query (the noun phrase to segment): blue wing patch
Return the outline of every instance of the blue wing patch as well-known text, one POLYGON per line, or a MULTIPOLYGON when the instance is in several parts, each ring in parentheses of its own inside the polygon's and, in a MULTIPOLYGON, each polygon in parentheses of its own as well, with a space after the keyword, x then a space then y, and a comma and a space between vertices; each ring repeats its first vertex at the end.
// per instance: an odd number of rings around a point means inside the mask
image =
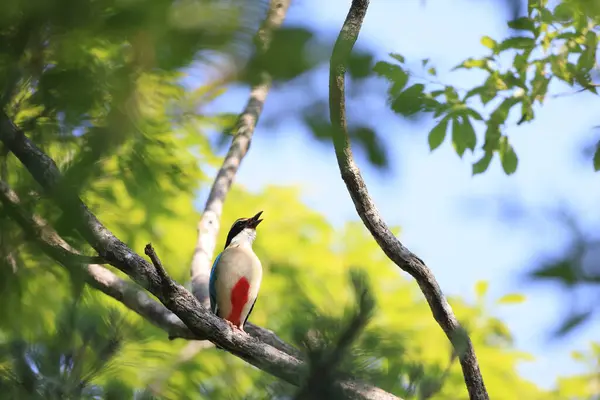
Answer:
POLYGON ((216 290, 217 269, 217 265, 223 253, 220 253, 215 259, 211 271, 209 281, 209 295, 210 299, 211 311, 216 314, 217 309, 216 290))

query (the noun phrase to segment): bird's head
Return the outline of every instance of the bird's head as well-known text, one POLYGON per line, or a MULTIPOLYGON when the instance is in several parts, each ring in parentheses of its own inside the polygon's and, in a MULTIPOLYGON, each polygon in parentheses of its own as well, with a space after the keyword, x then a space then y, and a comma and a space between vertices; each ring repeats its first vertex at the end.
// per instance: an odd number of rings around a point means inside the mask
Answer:
POLYGON ((245 236, 251 242, 255 239, 256 235, 256 227, 264 220, 259 218, 264 211, 259 211, 255 216, 248 218, 241 218, 235 221, 229 231, 225 245, 226 249, 236 237, 245 236))

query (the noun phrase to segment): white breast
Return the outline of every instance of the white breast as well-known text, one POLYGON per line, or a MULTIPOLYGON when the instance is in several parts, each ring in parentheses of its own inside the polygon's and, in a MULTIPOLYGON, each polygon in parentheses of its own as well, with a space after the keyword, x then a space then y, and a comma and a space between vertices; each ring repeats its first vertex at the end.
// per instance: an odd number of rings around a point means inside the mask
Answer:
POLYGON ((258 295, 262 279, 262 267, 260 261, 250 246, 234 244, 224 250, 219 261, 217 276, 215 284, 217 295, 217 315, 222 318, 227 318, 232 309, 231 294, 233 288, 239 280, 243 277, 247 279, 249 284, 249 293, 248 300, 242 310, 240 323, 243 323, 258 295))

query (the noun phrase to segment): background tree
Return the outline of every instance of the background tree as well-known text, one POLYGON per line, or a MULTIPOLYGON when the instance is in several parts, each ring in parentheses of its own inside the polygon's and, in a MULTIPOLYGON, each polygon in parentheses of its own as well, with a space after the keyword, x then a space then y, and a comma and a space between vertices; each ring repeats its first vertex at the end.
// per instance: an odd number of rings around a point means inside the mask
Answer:
MULTIPOLYGON (((595 64, 598 12, 584 2, 566 1, 551 9, 543 2, 531 2, 527 15, 509 22, 510 27, 531 32, 534 38, 481 39, 494 56, 465 61, 463 68, 480 68, 489 73, 485 83, 462 96, 449 84, 436 91, 415 79, 398 53, 392 62, 374 60, 362 47, 350 53, 368 2, 355 0, 332 60, 331 126, 319 97, 293 111, 311 128, 317 140, 334 140, 342 174, 364 223, 348 223, 341 231, 301 202, 299 190, 272 186, 256 193, 230 185, 247 151, 270 88, 302 81, 328 62, 331 49, 311 57, 309 50, 324 49, 325 40, 305 27, 281 25, 290 4, 286 1, 248 3, 203 1, 75 2, 60 0, 43 4, 26 1, 5 5, 0 22, 1 141, 5 144, 0 165, 2 310, 0 321, 0 385, 6 398, 149 398, 240 398, 340 396, 362 398, 487 398, 482 385, 469 381, 478 370, 464 352, 465 336, 451 336, 457 326, 443 320, 455 314, 472 341, 491 399, 591 397, 598 394, 594 373, 561 380, 556 391, 546 391, 519 376, 516 367, 527 355, 514 349, 509 329, 488 311, 490 300, 504 305, 521 301, 516 293, 489 300, 485 281, 476 284, 477 304, 450 297, 453 312, 444 308, 444 301, 422 261, 397 243, 398 228, 383 232, 363 187, 352 187, 358 173, 344 148, 348 140, 376 166, 384 169, 390 160, 381 133, 365 125, 339 120, 345 94, 336 90, 345 64, 354 83, 366 82, 375 74, 390 80, 390 106, 403 116, 429 110, 443 119, 429 135, 431 149, 441 144, 449 124, 455 150, 461 155, 477 146, 476 121, 486 122, 483 156, 472 172, 484 172, 497 152, 507 173, 516 170, 517 154, 501 131, 512 106, 521 104, 520 123, 533 119, 533 103, 542 99, 552 77, 595 92, 591 77, 595 64), (247 338, 229 331, 225 324, 202 308, 208 268, 231 220, 265 209, 257 250, 267 272, 247 338), (205 107, 233 83, 251 86, 249 101, 240 115, 205 112, 205 107), (189 80, 197 66, 216 65, 223 75, 206 85, 191 89, 189 80), (547 49, 560 40, 567 41, 567 51, 530 62, 533 51, 547 49), (512 49, 518 51, 508 72, 495 69, 491 61, 512 49), (221 143, 232 142, 223 161, 217 154, 219 146, 208 139, 210 130, 224 131, 221 143), (196 190, 211 188, 201 216, 193 207, 196 190), (469 103, 476 94, 483 104, 501 103, 488 115, 469 103), (419 287, 392 268, 386 255, 417 279, 419 287), (149 240, 155 247, 145 247, 152 264, 137 255, 149 240), (454 342, 454 349, 430 313, 432 308, 438 322, 454 342), (175 282, 188 282, 195 298, 175 282), (568 61, 572 53, 580 53, 576 61, 568 61), (227 351, 213 349, 214 342, 227 351)), ((562 264, 561 275, 546 267, 535 276, 566 278, 565 271, 577 263, 562 264)), ((575 353, 581 361, 599 359, 594 346, 590 355, 575 353)), ((422 64, 434 80, 436 72, 425 60, 422 64)))

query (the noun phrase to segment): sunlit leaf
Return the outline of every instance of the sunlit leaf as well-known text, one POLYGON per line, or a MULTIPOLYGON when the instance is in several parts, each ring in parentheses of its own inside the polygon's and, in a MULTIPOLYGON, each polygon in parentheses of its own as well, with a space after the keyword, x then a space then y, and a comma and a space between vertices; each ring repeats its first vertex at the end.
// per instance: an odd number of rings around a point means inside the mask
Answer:
POLYGON ((516 293, 510 293, 512 294, 507 294, 503 296, 499 299, 497 301, 498 304, 518 304, 524 302, 526 299, 524 295, 516 293))
POLYGON ((490 282, 481 280, 476 283, 475 288, 477 297, 481 299, 481 298, 485 297, 489 287, 489 283, 490 282))
POLYGON ((506 39, 500 43, 497 47, 497 52, 503 51, 509 49, 516 49, 531 50, 535 45, 535 41, 533 38, 525 37, 512 37, 507 39, 506 39))
POLYGON ((488 48, 493 50, 497 45, 497 42, 493 39, 488 36, 483 36, 481 40, 481 44, 488 48))

